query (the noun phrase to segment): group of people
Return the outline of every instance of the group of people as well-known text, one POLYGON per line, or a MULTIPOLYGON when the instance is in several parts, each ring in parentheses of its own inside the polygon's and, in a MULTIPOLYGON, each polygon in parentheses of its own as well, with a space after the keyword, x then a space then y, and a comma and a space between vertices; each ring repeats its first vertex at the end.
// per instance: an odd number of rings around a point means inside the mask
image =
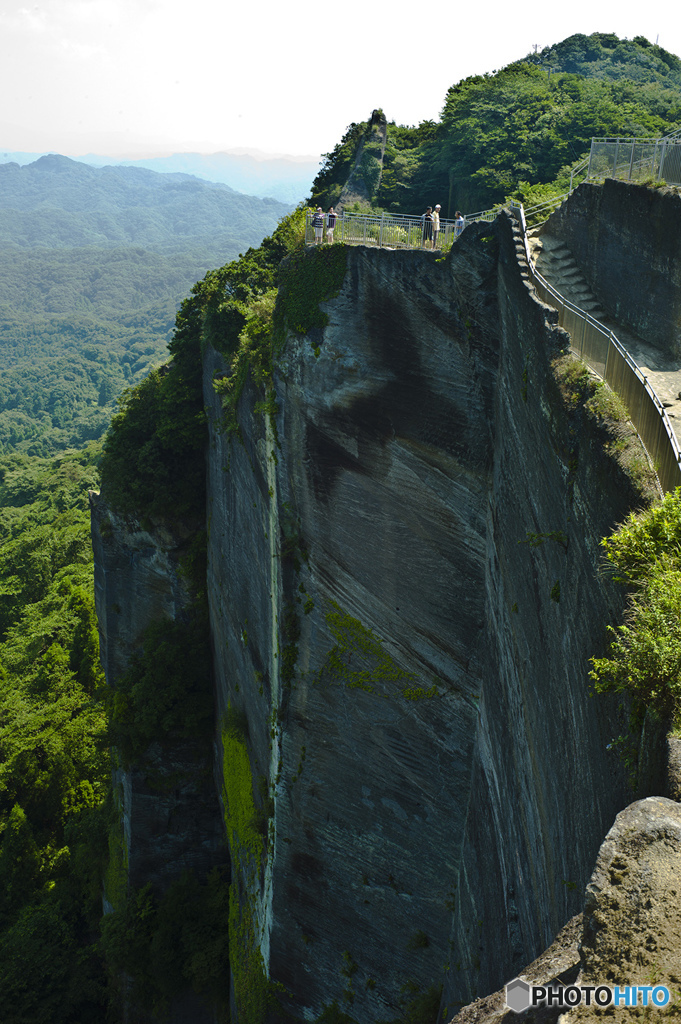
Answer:
MULTIPOLYGON (((333 243, 333 238, 337 217, 333 207, 330 207, 327 214, 323 213, 322 208, 318 206, 312 217, 312 224, 315 234, 315 245, 323 245, 324 237, 324 228, 326 224, 326 239, 329 244, 333 243)), ((428 206, 425 213, 420 217, 423 224, 422 237, 422 247, 427 247, 425 243, 429 242, 432 249, 437 248, 437 240, 440 229, 440 213, 441 207, 439 203, 433 208, 428 206)), ((465 219, 459 210, 455 212, 454 238, 458 237, 465 226, 465 219)))
POLYGON ((325 221, 327 229, 326 231, 327 241, 329 244, 333 243, 333 238, 337 215, 334 211, 334 207, 330 207, 328 213, 324 214, 321 207, 318 206, 312 218, 312 223, 315 233, 315 245, 323 244, 323 237, 325 221))
MULTIPOLYGON (((440 229, 440 213, 441 207, 439 203, 433 208, 428 206, 421 218, 423 224, 422 241, 422 247, 427 247, 425 243, 430 242, 430 248, 435 249, 437 246, 437 240, 440 229)), ((465 219, 460 211, 457 210, 455 214, 454 237, 458 237, 462 231, 465 225, 465 219)))

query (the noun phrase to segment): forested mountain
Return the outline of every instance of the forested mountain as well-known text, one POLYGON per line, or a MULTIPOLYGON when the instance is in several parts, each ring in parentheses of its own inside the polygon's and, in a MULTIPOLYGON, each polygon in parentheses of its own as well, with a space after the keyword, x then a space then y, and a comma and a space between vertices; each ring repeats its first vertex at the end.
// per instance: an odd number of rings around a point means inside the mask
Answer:
MULTIPOLYGON (((440 120, 409 128, 390 123, 382 173, 373 204, 393 212, 412 213, 439 202, 445 215, 452 216, 457 207, 468 213, 494 205, 513 193, 527 198, 532 187, 556 181, 561 191, 569 179, 569 168, 587 154, 592 136, 648 136, 665 134, 681 126, 681 60, 641 37, 623 42, 613 35, 597 33, 590 36, 577 35, 491 74, 471 77, 452 86, 448 91, 440 120)), ((366 128, 366 123, 352 124, 341 142, 328 154, 312 189, 312 200, 325 207, 336 202, 352 162, 358 140, 366 128)))
POLYGON ((556 44, 545 47, 540 51, 529 55, 527 60, 545 68, 594 78, 623 79, 640 83, 655 83, 669 87, 681 88, 681 61, 679 57, 652 43, 643 36, 637 36, 632 40, 620 39, 613 33, 595 33, 589 36, 577 33, 556 44))
POLYGON ((94 168, 63 156, 48 155, 24 167, 12 163, 0 165, 0 243, 11 246, 48 248, 83 246, 107 247, 136 245, 166 253, 196 249, 237 250, 245 245, 258 244, 263 235, 291 207, 271 199, 260 199, 235 192, 226 185, 206 182, 185 174, 162 174, 138 167, 114 167, 94 168))
MULTIPOLYGON (((223 183, 250 196, 269 197, 285 203, 296 204, 306 192, 319 167, 319 158, 314 156, 295 156, 237 151, 210 153, 182 152, 171 155, 131 159, 114 158, 91 154, 79 156, 78 160, 93 167, 120 166, 145 168, 166 174, 178 172, 214 183, 223 183)), ((22 165, 35 162, 39 157, 47 154, 16 152, 0 153, 0 161, 13 162, 22 165)))
POLYGON ((164 361, 177 306, 198 278, 261 240, 290 208, 284 204, 239 194, 226 186, 203 182, 184 174, 165 175, 140 168, 115 167, 95 168, 53 154, 21 168, 16 164, 0 165, 0 453, 18 449, 40 456, 102 436, 123 387, 141 380, 151 365, 164 361))
POLYGON ((106 862, 110 769, 106 738, 106 718, 101 698, 102 678, 93 598, 92 565, 87 488, 97 484, 96 448, 47 460, 15 455, 0 459, 0 974, 0 1019, 6 1024, 93 1021, 100 1017, 106 994, 106 976, 96 945, 101 904, 101 874, 106 862))

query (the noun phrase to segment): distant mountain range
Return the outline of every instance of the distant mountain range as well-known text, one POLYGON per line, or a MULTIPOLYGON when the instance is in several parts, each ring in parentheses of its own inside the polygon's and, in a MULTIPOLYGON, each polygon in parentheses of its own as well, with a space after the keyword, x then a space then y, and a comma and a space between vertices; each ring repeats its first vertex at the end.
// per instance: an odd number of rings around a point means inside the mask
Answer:
POLYGON ((108 425, 122 387, 138 382, 151 368, 167 358, 167 347, 179 303, 207 271, 232 260, 251 246, 256 247, 294 206, 272 199, 244 195, 223 184, 202 181, 185 173, 162 174, 140 167, 93 167, 63 156, 47 155, 27 165, 0 163, 0 453, 17 450, 42 456, 99 437, 108 425))
MULTIPOLYGON (((309 195, 311 184, 319 168, 320 158, 313 156, 286 156, 235 151, 210 154, 183 153, 140 159, 126 159, 90 154, 78 158, 78 162, 94 167, 117 166, 144 168, 163 173, 183 173, 207 181, 226 185, 239 192, 258 197, 269 197, 294 205, 309 195)), ((19 152, 0 152, 0 164, 12 162, 22 165, 34 162, 46 154, 19 152)))
POLYGON ((185 252, 197 246, 215 253, 216 262, 233 257, 243 245, 258 245, 264 235, 273 229, 279 218, 291 210, 292 204, 241 194, 222 184, 205 182, 187 174, 162 174, 144 168, 123 166, 95 168, 63 156, 49 155, 21 168, 17 163, 0 164, 0 245, 15 247, 38 247, 139 245, 155 251, 185 252))

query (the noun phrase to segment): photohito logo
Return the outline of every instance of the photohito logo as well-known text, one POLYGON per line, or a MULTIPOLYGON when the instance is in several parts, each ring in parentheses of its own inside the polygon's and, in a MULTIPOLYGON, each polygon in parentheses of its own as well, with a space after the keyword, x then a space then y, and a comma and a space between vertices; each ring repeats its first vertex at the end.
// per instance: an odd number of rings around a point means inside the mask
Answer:
POLYGON ((664 985, 610 986, 571 985, 533 986, 518 977, 506 985, 506 1006, 517 1014, 535 1006, 553 1006, 563 1009, 574 1008, 580 1005, 604 1007, 648 1007, 663 1008, 669 1003, 671 998, 669 989, 664 985))

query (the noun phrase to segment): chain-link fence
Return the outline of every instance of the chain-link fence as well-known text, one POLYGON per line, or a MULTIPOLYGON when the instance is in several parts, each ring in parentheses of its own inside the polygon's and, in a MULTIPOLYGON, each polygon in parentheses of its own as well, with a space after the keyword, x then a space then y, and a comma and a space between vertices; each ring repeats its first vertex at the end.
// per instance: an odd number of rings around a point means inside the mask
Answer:
POLYGON ((592 139, 589 161, 588 179, 596 179, 609 177, 633 181, 649 179, 665 181, 671 184, 681 184, 681 139, 671 137, 662 139, 640 139, 636 138, 622 139, 592 139))

